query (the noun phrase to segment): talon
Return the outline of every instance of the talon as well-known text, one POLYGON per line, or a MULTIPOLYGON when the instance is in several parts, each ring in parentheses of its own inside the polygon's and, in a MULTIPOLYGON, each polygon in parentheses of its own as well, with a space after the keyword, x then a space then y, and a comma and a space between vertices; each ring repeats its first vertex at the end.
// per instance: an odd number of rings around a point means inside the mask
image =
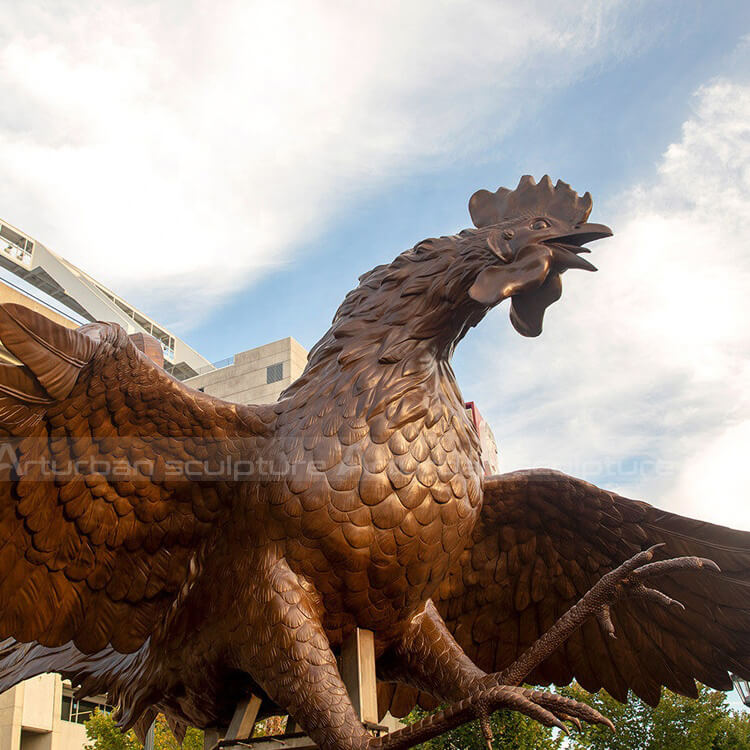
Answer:
POLYGON ((653 546, 635 555, 621 564, 614 572, 620 571, 618 577, 624 578, 637 569, 643 567, 652 560, 657 549, 666 545, 662 544, 653 545, 653 546))
MULTIPOLYGON (((567 728, 554 713, 535 701, 523 696, 520 702, 520 707, 516 709, 533 719, 547 726, 552 726, 556 727, 567 734, 569 733, 567 728)), ((532 695, 531 691, 523 691, 522 695, 532 695)))
POLYGON ((480 726, 485 739, 488 750, 492 750, 492 745, 493 735, 490 724, 488 720, 480 720, 480 726))
POLYGON ((676 606, 677 607, 684 611, 685 609, 684 605, 680 602, 666 595, 662 592, 652 588, 647 587, 642 584, 638 584, 633 591, 633 595, 637 597, 653 601, 663 606, 668 607, 676 606))
POLYGON ((594 724, 602 724, 613 729, 613 725, 611 721, 595 709, 587 704, 562 696, 553 693, 537 692, 534 693, 534 698, 539 704, 561 716, 564 714, 572 720, 582 720, 594 724))
POLYGON ((675 572, 681 570, 686 570, 706 568, 716 572, 721 572, 719 566, 712 560, 695 556, 686 556, 684 557, 673 558, 648 564, 641 567, 634 572, 634 577, 640 580, 650 577, 675 572))
POLYGON ((579 732, 583 730, 581 721, 576 717, 570 716, 564 713, 560 713, 559 716, 562 720, 570 722, 575 725, 579 732))
POLYGON ((604 633, 611 638, 616 638, 615 629, 611 617, 610 605, 604 604, 601 609, 596 612, 596 617, 604 633))
POLYGON ((494 737, 493 734, 490 721, 490 715, 486 705, 482 701, 477 705, 476 712, 482 733, 486 742, 488 750, 492 750, 492 741, 494 737))

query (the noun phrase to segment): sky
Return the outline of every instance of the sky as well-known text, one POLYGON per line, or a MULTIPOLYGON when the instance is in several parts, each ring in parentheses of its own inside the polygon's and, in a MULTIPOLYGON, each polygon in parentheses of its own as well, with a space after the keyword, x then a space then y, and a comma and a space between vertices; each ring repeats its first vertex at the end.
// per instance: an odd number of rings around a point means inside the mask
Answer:
POLYGON ((502 469, 550 466, 687 515, 750 530, 750 501, 744 467, 750 440, 750 3, 725 1, 619 2, 241 2, 1 2, 4 22, 0 31, 0 215, 82 268, 214 360, 291 334, 309 349, 325 331, 336 308, 360 274, 427 237, 450 234, 470 225, 467 201, 477 188, 514 187, 521 174, 552 175, 594 195, 593 220, 611 225, 616 236, 593 247, 598 274, 565 274, 563 299, 548 311, 542 337, 524 340, 510 327, 506 302, 462 343, 453 363, 465 397, 476 402, 496 432, 502 469))

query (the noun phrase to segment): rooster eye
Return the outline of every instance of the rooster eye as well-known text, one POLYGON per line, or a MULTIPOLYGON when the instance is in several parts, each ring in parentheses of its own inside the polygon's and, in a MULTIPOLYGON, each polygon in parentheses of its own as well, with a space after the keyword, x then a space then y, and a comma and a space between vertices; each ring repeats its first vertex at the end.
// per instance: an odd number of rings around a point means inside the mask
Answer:
POLYGON ((548 228, 552 225, 545 219, 540 218, 535 220, 532 224, 531 228, 534 230, 540 230, 548 228))

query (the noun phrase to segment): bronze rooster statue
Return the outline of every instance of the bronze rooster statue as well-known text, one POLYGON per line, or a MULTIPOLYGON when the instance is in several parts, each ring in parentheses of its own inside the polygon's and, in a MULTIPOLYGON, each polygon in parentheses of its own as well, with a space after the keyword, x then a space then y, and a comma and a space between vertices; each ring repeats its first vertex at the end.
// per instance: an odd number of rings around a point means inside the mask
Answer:
POLYGON ((404 749, 476 717, 488 733, 488 714, 498 708, 514 709, 549 725, 609 721, 586 705, 521 684, 565 684, 575 678, 590 692, 603 687, 623 702, 631 691, 653 705, 662 687, 696 696, 695 679, 721 690, 732 688, 728 670, 750 679, 750 534, 683 518, 548 469, 482 477, 478 439, 449 362, 464 334, 507 297, 513 326, 526 337, 540 334, 545 309, 560 297, 563 271, 594 268, 581 257, 586 242, 612 235, 606 226, 586 222, 593 202, 564 183, 526 176, 515 190, 478 191, 469 206, 476 228, 424 242, 364 275, 342 304, 299 379, 274 404, 245 406, 222 401, 184 386, 147 358, 116 324, 98 323, 67 330, 18 305, 0 305, 0 339, 22 365, 0 367, 0 639, 0 691, 39 672, 58 671, 88 694, 109 692, 123 726, 145 728, 160 710, 179 735, 186 725, 226 727, 239 696, 262 695, 267 712, 288 713, 323 750, 404 749), (337 668, 336 651, 357 626, 374 631, 381 709, 402 716, 415 705, 449 704, 440 713, 384 737, 373 737, 357 719, 337 668))

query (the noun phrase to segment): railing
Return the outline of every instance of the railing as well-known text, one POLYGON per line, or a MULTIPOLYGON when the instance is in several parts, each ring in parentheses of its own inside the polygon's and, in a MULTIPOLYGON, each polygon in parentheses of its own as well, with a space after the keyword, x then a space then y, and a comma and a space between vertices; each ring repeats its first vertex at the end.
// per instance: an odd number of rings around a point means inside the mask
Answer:
POLYGON ((215 362, 204 366, 197 369, 197 375, 205 374, 234 364, 235 359, 234 356, 231 356, 215 362))
POLYGON ((90 322, 71 310, 67 311, 56 306, 51 302, 36 295, 27 289, 15 283, 6 277, 0 274, 0 282, 15 289, 25 296, 38 302, 47 308, 70 320, 78 325, 83 325, 90 322))

